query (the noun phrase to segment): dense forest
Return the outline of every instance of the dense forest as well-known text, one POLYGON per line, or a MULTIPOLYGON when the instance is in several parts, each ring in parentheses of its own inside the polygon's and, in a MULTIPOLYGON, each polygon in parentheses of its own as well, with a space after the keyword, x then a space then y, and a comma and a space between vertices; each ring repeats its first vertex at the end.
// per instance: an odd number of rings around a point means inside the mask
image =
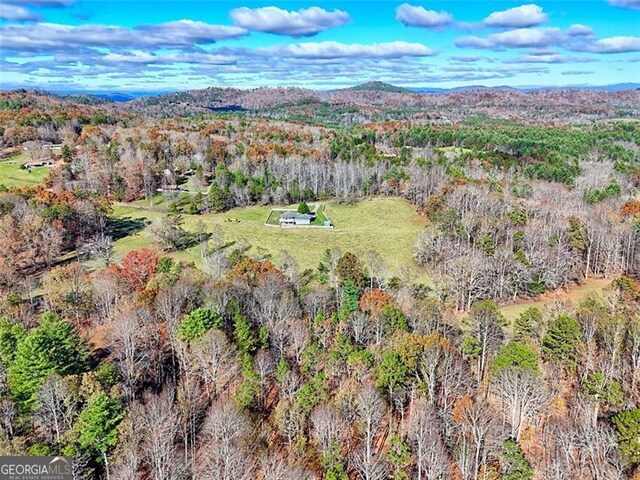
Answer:
POLYGON ((60 97, 40 92, 13 91, 0 94, 0 443, 2 455, 69 455, 76 479, 311 479, 610 480, 640 477, 640 133, 638 92, 471 92, 442 95, 348 90, 322 93, 293 89, 210 89, 115 103, 88 96, 60 97), (354 205, 372 198, 402 198, 426 224, 411 251, 418 274, 391 269, 391 259, 377 253, 325 248, 316 268, 303 268, 287 249, 260 255, 239 240, 201 222, 234 209, 325 202, 354 205), (577 300, 551 301, 505 316, 503 306, 535 301, 557 291, 569 291, 594 279, 606 280, 606 287, 577 300), (22 175, 46 167, 44 181, 20 184, 7 173, 17 161, 22 175), (148 210, 158 217, 148 224, 117 214, 125 205, 148 210), (120 241, 144 229, 152 240, 123 252, 120 241), (182 261, 177 253, 196 248, 198 261, 182 261))

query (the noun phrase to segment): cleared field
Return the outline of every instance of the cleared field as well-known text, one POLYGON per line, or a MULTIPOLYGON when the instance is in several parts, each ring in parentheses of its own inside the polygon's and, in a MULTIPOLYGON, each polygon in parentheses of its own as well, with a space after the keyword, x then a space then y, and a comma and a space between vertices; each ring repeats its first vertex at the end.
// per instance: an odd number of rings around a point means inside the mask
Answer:
POLYGON ((49 167, 36 167, 26 170, 21 168, 22 164, 28 161, 28 157, 23 153, 12 156, 5 160, 0 160, 0 184, 8 188, 14 187, 31 186, 42 182, 48 174, 51 168, 49 167))
MULTIPOLYGON (((233 209, 222 214, 184 215, 184 228, 193 232, 200 220, 208 232, 216 225, 220 225, 227 243, 243 239, 251 245, 250 253, 268 253, 276 259, 280 251, 284 250, 294 257, 302 269, 317 267, 326 249, 339 249, 343 252, 349 251, 363 256, 370 251, 376 251, 383 257, 391 273, 396 275, 406 268, 422 277, 424 271, 416 266, 412 257, 415 244, 425 225, 425 220, 416 213, 414 207, 404 200, 393 198, 382 198, 362 201, 353 205, 342 205, 331 203, 326 206, 326 214, 337 227, 333 229, 275 228, 263 225, 272 207, 259 206, 233 209)), ((143 221, 151 221, 163 215, 162 208, 155 206, 152 210, 144 207, 119 204, 114 207, 114 217, 121 222, 133 223, 143 221)), ((135 249, 152 246, 151 238, 146 227, 138 231, 134 231, 115 242, 115 251, 120 255, 135 249)), ((198 246, 183 251, 172 253, 173 258, 200 263, 198 246)))
POLYGON ((538 299, 529 301, 522 301, 509 305, 505 306, 500 309, 503 314, 509 320, 513 320, 518 317, 521 313, 531 307, 536 307, 542 309, 547 305, 557 301, 569 301, 576 305, 591 294, 600 293, 609 285, 613 279, 590 279, 581 285, 574 286, 566 290, 561 290, 549 293, 542 296, 538 299))
POLYGON ((436 148, 437 153, 438 152, 445 153, 449 153, 455 155, 460 155, 464 153, 470 153, 474 151, 468 148, 452 146, 447 146, 449 147, 442 147, 436 148))

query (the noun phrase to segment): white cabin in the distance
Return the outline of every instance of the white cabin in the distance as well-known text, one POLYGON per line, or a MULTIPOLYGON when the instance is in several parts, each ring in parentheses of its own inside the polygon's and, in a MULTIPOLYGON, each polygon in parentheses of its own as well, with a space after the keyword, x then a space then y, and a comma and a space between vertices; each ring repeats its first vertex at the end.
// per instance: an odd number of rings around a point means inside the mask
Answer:
POLYGON ((302 214, 292 211, 286 211, 281 214, 279 221, 279 225, 310 225, 314 221, 316 217, 315 213, 306 214, 302 214))

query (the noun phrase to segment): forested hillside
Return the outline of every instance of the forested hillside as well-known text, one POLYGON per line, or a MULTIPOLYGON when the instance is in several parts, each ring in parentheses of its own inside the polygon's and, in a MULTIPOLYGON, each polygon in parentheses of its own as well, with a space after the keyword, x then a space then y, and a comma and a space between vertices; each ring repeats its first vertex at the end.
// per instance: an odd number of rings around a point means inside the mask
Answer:
POLYGON ((295 89, 207 89, 115 103, 87 96, 65 97, 22 91, 0 93, 0 453, 4 455, 69 455, 78 479, 404 479, 608 480, 640 477, 640 93, 557 91, 524 93, 481 91, 429 96, 399 91, 348 90, 317 92, 295 89), (330 221, 326 231, 265 225, 272 208, 289 207, 301 213, 323 212, 330 221), (570 293, 595 282, 600 286, 579 298, 570 293), (508 307, 528 305, 510 316, 508 307))

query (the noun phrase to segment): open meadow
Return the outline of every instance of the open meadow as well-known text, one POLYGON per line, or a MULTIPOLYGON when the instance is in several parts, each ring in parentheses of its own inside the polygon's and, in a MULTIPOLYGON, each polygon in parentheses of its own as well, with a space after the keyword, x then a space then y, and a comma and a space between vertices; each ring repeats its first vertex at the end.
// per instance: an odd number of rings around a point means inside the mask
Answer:
MULTIPOLYGON (((256 206, 233 209, 219 214, 183 215, 185 230, 195 232, 200 221, 204 227, 204 232, 211 232, 216 224, 221 227, 228 250, 237 242, 245 241, 250 245, 249 254, 276 259, 281 251, 286 251, 295 259, 301 269, 316 269, 326 249, 339 249, 343 252, 351 251, 363 259, 368 251, 375 251, 381 255, 391 275, 401 275, 406 271, 427 284, 429 279, 427 272, 413 261, 413 253, 416 242, 427 221, 404 199, 387 197, 363 200, 351 205, 332 202, 320 205, 334 225, 335 229, 320 229, 304 227, 282 228, 265 225, 265 221, 273 212, 271 206, 256 206)), ((131 230, 114 242, 114 249, 118 257, 136 249, 155 247, 148 228, 149 224, 164 215, 167 204, 163 196, 156 196, 151 204, 147 200, 114 205, 113 218, 131 230)), ((544 308, 557 301, 569 301, 576 304, 592 293, 601 293, 610 283, 612 279, 591 279, 581 285, 550 292, 537 298, 520 300, 501 306, 500 311, 511 322, 529 307, 544 308)), ((200 247, 194 246, 184 250, 168 253, 171 257, 201 266, 200 247)), ((295 205, 280 207, 295 209, 295 205)))
MULTIPOLYGON (((414 246, 426 222, 407 201, 396 198, 377 198, 361 201, 352 205, 330 203, 326 205, 326 215, 335 224, 335 229, 291 228, 276 228, 263 225, 271 210, 270 206, 258 206, 233 209, 221 214, 183 215, 185 229, 194 232, 200 220, 209 233, 215 225, 219 225, 223 231, 226 243, 243 239, 251 245, 250 254, 271 255, 274 259, 283 249, 293 256, 301 269, 316 268, 321 260, 326 249, 339 249, 343 252, 350 251, 364 258, 367 252, 376 251, 382 256, 392 275, 400 275, 405 268, 419 275, 423 271, 413 261, 414 246)), ((119 204, 114 207, 114 217, 121 221, 153 221, 163 215, 163 207, 156 205, 152 207, 144 207, 145 203, 137 201, 136 206, 119 204)), ((121 255, 133 249, 154 246, 147 227, 115 241, 116 254, 121 255)), ((182 251, 170 253, 173 258, 200 264, 199 246, 182 251)))
POLYGON ((22 165, 29 160, 28 156, 23 153, 10 156, 6 159, 0 160, 0 185, 7 188, 29 186, 35 185, 43 181, 47 176, 51 167, 34 167, 30 169, 23 169, 22 165))

